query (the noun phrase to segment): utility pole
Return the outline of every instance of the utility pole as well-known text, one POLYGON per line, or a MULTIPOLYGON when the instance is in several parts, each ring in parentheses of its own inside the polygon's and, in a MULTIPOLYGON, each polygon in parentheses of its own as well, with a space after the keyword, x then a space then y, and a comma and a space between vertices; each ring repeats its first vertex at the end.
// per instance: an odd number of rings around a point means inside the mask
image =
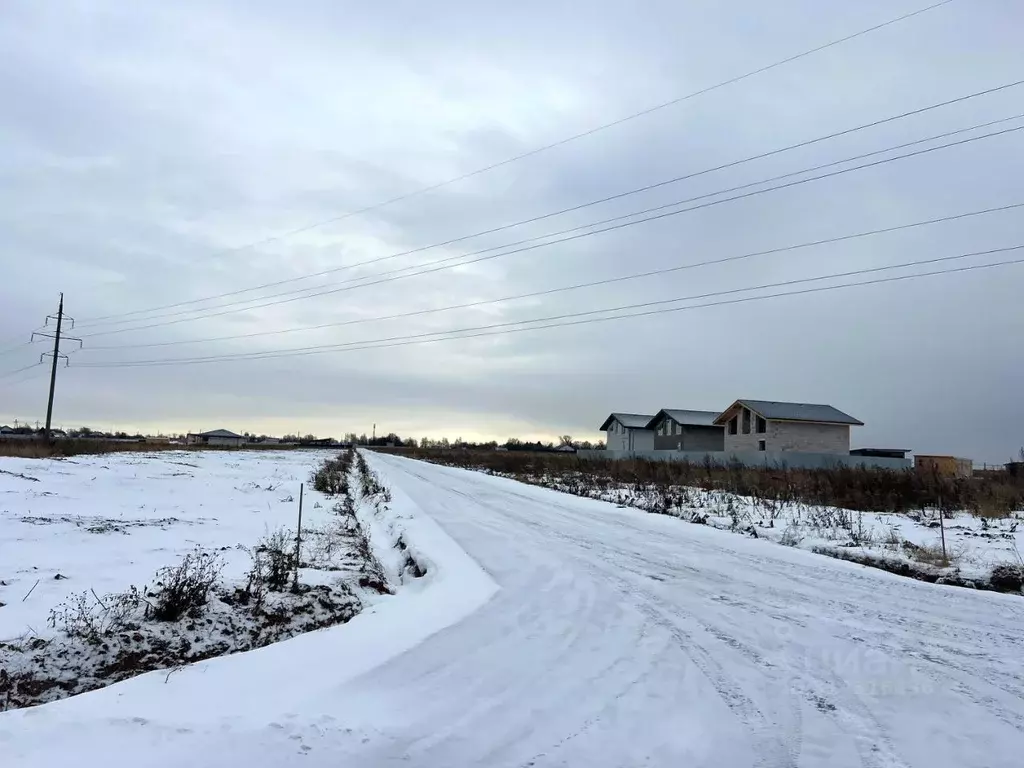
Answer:
MULTIPOLYGON (((50 319, 56 320, 55 333, 51 334, 39 331, 32 333, 33 342, 36 336, 54 339, 53 353, 43 353, 40 357, 40 364, 47 355, 52 357, 51 372, 44 435, 45 439, 49 442, 51 431, 51 426, 58 358, 64 358, 67 367, 69 360, 66 354, 61 353, 62 327, 65 319, 70 320, 72 329, 74 325, 74 318, 65 318, 63 311, 63 294, 61 292, 57 314, 47 316, 44 326, 48 326, 50 319)), ((80 338, 63 337, 68 340, 78 341, 81 346, 83 342, 80 338)))
POLYGON ((44 437, 48 441, 50 436, 52 412, 55 389, 56 375, 58 359, 60 355, 60 337, 62 328, 63 314, 63 293, 61 293, 56 321, 56 330, 54 336, 54 347, 52 355, 52 359, 50 383, 46 416, 44 437))

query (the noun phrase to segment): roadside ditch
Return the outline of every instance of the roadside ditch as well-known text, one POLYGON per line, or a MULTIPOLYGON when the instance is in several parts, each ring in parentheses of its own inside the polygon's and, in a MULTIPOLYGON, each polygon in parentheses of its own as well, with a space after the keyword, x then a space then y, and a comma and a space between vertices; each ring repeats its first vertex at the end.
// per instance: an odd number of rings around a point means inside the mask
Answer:
POLYGON ((300 530, 276 529, 252 545, 236 545, 250 556, 250 566, 243 578, 224 578, 224 552, 197 547, 174 564, 158 570, 149 584, 128 586, 123 592, 100 595, 91 589, 75 595, 50 611, 48 637, 26 636, 0 645, 0 711, 43 704, 106 686, 150 671, 167 670, 168 678, 177 667, 219 656, 256 649, 306 632, 347 623, 376 596, 392 593, 399 584, 425 573, 388 515, 391 493, 356 451, 350 450, 322 462, 311 474, 309 484, 334 502, 327 522, 300 530))

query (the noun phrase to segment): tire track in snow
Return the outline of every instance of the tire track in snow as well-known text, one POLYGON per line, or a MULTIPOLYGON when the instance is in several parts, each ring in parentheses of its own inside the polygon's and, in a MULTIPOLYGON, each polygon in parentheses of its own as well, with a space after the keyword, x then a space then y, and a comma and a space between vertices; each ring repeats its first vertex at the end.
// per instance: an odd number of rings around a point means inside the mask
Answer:
MULTIPOLYGON (((1023 604, 994 603, 983 595, 954 596, 939 588, 716 531, 483 475, 379 456, 394 472, 412 476, 434 500, 429 512, 476 557, 484 540, 513 540, 524 569, 554 561, 580 575, 575 587, 593 583, 598 606, 616 602, 642 614, 652 633, 665 633, 673 646, 656 653, 635 649, 645 663, 684 662, 701 682, 686 693, 703 692, 739 723, 755 757, 744 764, 817 766, 836 763, 837 756, 869 768, 963 765, 1016 766, 1016 757, 1005 748, 1019 743, 1021 706, 1012 671, 1022 666, 1009 652, 1024 625, 1023 604), (907 712, 914 707, 970 725, 972 738, 946 738, 926 727, 927 719, 907 720, 907 712), (927 699, 899 689, 930 682, 944 663, 956 679, 927 699), (991 751, 980 762, 970 748, 972 741, 991 751), (916 642, 931 658, 910 653, 916 642), (974 647, 978 653, 958 655, 959 650, 974 647)), ((610 701, 602 709, 580 711, 580 719, 557 735, 545 729, 536 749, 507 765, 578 764, 587 743, 604 739, 616 716, 623 718, 621 703, 610 701)), ((663 682, 655 665, 645 670, 623 664, 632 679, 618 686, 620 698, 631 702, 663 682)), ((511 592, 519 587, 508 582, 511 566, 501 549, 491 548, 492 562, 481 562, 511 592)), ((503 764, 516 751, 506 742, 485 753, 503 764)), ((490 711, 493 716, 515 710, 515 694, 490 711)), ((599 754, 600 765, 638 765, 642 760, 609 762, 612 752, 599 754)), ((582 689, 565 680, 556 681, 566 691, 584 690, 596 678, 586 677, 582 689)), ((577 631, 567 653, 582 651, 582 634, 577 631)), ((593 617, 572 615, 563 619, 593 622, 593 617)), ((678 764, 716 764, 715 760, 690 760, 678 764)), ((688 715, 703 721, 700 712, 687 708, 688 715)), ((648 759, 658 747, 648 743, 648 759)), ((594 669, 617 670, 615 663, 594 669)))

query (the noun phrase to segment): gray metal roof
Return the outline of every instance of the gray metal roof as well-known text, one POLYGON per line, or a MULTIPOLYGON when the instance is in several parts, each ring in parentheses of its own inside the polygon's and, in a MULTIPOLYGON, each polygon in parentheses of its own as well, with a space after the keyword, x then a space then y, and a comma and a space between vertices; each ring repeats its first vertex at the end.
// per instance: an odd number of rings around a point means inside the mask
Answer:
POLYGON ((219 429, 201 433, 200 436, 207 437, 236 438, 243 438, 243 436, 225 429, 219 429))
POLYGON ((720 415, 718 412, 681 409, 661 409, 651 420, 648 425, 648 428, 653 428, 656 422, 661 420, 662 415, 665 415, 682 425, 693 426, 714 426, 716 418, 720 415))
POLYGON ((720 415, 723 416, 736 405, 742 405, 768 420, 800 421, 857 425, 864 425, 861 421, 829 405, 740 399, 736 401, 731 407, 720 415))
POLYGON ((624 426, 628 428, 639 429, 646 429, 647 425, 652 419, 652 415, 623 413, 611 413, 599 429, 603 431, 606 430, 612 421, 616 420, 624 426))

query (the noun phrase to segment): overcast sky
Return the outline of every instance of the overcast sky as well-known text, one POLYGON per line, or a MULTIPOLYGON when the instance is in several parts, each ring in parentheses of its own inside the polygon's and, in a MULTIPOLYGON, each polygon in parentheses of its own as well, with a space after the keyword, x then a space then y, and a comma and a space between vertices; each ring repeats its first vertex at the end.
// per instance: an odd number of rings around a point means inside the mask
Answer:
MULTIPOLYGON (((1024 444, 1023 265, 546 330, 272 359, 122 368, 89 367, 103 363, 228 355, 398 337, 635 304, 1024 244, 1024 209, 535 298, 429 314, 230 340, 164 344, 359 320, 513 296, 1024 201, 1024 132, 1013 133, 489 261, 261 308, 204 318, 229 302, 339 283, 575 227, 1024 112, 1024 86, 539 222, 372 265, 102 325, 94 319, 223 294, 440 243, 1024 78, 1024 7, 1016 0, 961 0, 751 78, 448 186, 280 239, 274 237, 476 170, 747 72, 923 6, 910 0, 736 2, 330 2, 110 2, 4 3, 0 11, 0 352, 19 344, 55 309, 60 290, 86 344, 59 374, 54 423, 103 429, 370 432, 474 438, 593 436, 609 411, 654 412, 662 407, 722 410, 738 397, 830 403, 864 421, 852 442, 1006 461, 1024 444), (169 319, 187 320, 155 328, 91 336, 169 319)), ((42 419, 47 371, 41 366, 0 379, 0 422, 42 419)), ((0 377, 39 360, 40 343, 0 354, 0 377)), ((930 269, 1024 257, 1016 250, 930 269)), ((1024 125, 1020 119, 956 138, 1024 125)))

